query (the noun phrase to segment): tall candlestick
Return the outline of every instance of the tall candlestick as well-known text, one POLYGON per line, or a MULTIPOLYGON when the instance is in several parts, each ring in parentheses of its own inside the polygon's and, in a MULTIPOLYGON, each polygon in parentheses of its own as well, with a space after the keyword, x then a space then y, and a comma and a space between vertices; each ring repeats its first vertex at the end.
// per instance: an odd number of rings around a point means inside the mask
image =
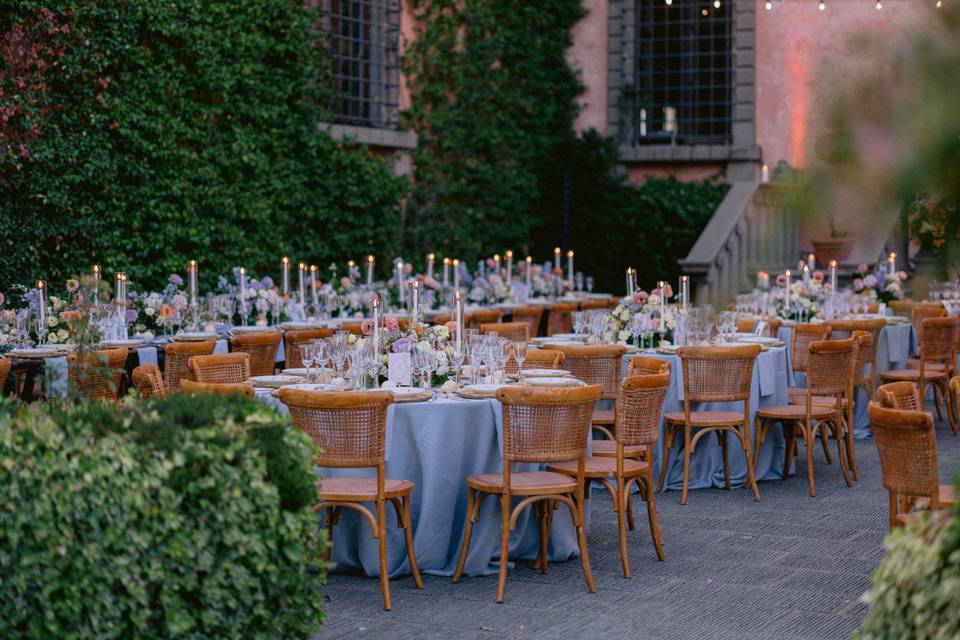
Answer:
POLYGON ((486 261, 482 259, 478 261, 478 268, 479 276, 483 278, 486 276, 486 261))
POLYGON ((455 292, 455 351, 458 355, 463 353, 462 345, 463 325, 463 301, 461 292, 458 288, 455 292))
POLYGON ((118 306, 122 298, 122 292, 123 272, 117 272, 115 276, 115 301, 118 306))
POLYGON ((554 252, 554 268, 559 269, 561 265, 560 263, 561 259, 561 251, 560 247, 555 247, 554 252))
POLYGON ((239 311, 242 324, 246 324, 245 302, 246 296, 246 286, 247 282, 246 275, 246 271, 244 267, 239 267, 239 288, 240 292, 239 311))
POLYGON ((366 282, 367 286, 373 286, 375 259, 373 255, 368 255, 366 265, 366 282))
POLYGON ((684 313, 686 313, 689 301, 689 276, 685 275, 681 275, 679 279, 679 287, 681 307, 684 313))
POLYGON ((791 293, 791 270, 787 269, 785 272, 785 278, 786 300, 786 306, 789 308, 791 293))
POLYGON ((888 274, 896 274, 896 252, 891 252, 888 257, 887 262, 887 270, 888 274))
POLYGON ((446 289, 449 285, 449 274, 451 262, 449 258, 445 257, 443 260, 443 288, 446 289))
POLYGON ((830 281, 831 291, 835 294, 837 287, 837 262, 835 259, 830 261, 830 281))
POLYGON ((301 262, 298 265, 298 292, 299 302, 302 306, 306 304, 306 279, 307 267, 305 263, 301 262))
POLYGON ((290 266, 288 257, 284 256, 281 261, 281 292, 283 296, 289 295, 289 286, 290 288, 289 276, 290 266))
POLYGON ((505 251, 507 275, 506 273, 506 282, 509 284, 512 280, 513 258, 513 254, 512 250, 505 251))
POLYGON ((568 281, 571 291, 574 287, 574 251, 570 249, 567 253, 567 261, 568 281))
POLYGON ((453 259, 454 283, 454 288, 459 291, 460 285, 460 263, 459 259, 453 259))
MULTIPOLYGON (((311 293, 311 301, 316 310, 318 306, 318 265, 310 265, 311 293)), ((350 261, 352 266, 352 261, 350 261)))
POLYGON ((494 258, 494 267, 496 275, 499 276, 501 275, 501 259, 499 254, 495 254, 493 260, 494 258))
POLYGON ((190 305, 196 307, 198 302, 197 298, 198 288, 198 264, 196 260, 190 260, 188 266, 190 305))
POLYGON ((399 298, 399 303, 402 307, 405 303, 404 276, 403 260, 399 259, 396 263, 396 270, 397 286, 399 298))
POLYGON ((666 282, 660 280, 658 283, 659 290, 660 306, 660 322, 661 330, 665 332, 665 321, 666 297, 665 292, 666 282))
POLYGON ((526 286, 529 294, 531 285, 532 273, 532 257, 528 255, 525 260, 526 264, 526 269, 525 276, 526 286))
POLYGON ((802 271, 802 279, 805 283, 809 281, 810 275, 810 268, 808 264, 803 264, 802 271))
POLYGON ((46 332, 46 326, 47 322, 46 317, 46 288, 45 281, 41 280, 37 280, 38 302, 38 338, 43 336, 46 332))
POLYGON ((372 302, 373 339, 374 351, 377 355, 378 359, 380 356, 380 327, 381 301, 379 296, 375 295, 372 302))
POLYGON ((811 271, 816 270, 816 258, 815 254, 811 253, 807 255, 807 263, 811 271))
POLYGON ((93 283, 92 287, 93 293, 93 297, 94 301, 97 301, 99 297, 99 291, 101 275, 101 269, 99 265, 95 264, 92 267, 92 275, 93 283))
POLYGON ((427 277, 432 279, 433 275, 434 266, 435 258, 435 254, 431 253, 427 257, 427 277))
POLYGON ((411 322, 417 322, 419 317, 420 289, 420 285, 419 281, 414 280, 412 284, 412 313, 411 322))

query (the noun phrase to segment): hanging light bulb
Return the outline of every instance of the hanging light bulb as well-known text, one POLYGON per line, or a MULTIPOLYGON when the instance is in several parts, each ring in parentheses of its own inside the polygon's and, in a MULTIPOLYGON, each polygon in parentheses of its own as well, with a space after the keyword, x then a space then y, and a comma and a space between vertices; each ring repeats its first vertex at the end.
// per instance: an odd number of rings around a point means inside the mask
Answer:
POLYGON ((824 11, 826 7, 825 1, 821 0, 818 7, 820 11, 824 11))
POLYGON ((715 0, 713 4, 716 9, 719 9, 721 6, 721 1, 719 0, 715 0))
POLYGON ((766 4, 765 2, 765 9, 768 11, 772 10, 773 5, 771 1, 770 0, 767 0, 766 4))

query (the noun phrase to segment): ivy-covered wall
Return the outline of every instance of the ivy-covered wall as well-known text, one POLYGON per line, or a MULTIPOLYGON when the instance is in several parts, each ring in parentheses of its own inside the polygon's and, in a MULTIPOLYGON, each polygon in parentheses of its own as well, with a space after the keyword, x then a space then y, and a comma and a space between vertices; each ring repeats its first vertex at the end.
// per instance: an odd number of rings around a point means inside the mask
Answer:
POLYGON ((121 0, 0 0, 0 287, 41 277, 57 279, 89 269, 93 262, 130 273, 133 280, 154 285, 192 258, 201 259, 202 286, 239 263, 262 273, 275 273, 280 255, 306 261, 344 259, 368 252, 384 255, 392 249, 405 184, 384 163, 357 150, 346 151, 316 129, 325 104, 323 52, 316 48, 316 7, 291 0, 148 2, 121 0))

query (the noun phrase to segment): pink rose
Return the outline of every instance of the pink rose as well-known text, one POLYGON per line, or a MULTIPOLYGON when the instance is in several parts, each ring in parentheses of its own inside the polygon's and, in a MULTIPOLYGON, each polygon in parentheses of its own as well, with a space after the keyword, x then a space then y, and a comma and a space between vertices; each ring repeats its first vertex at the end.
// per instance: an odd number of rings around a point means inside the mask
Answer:
POLYGON ((857 270, 859 273, 866 273, 868 269, 867 265, 864 263, 862 263, 858 265, 857 270))
POLYGON ((824 273, 818 270, 813 273, 813 279, 818 282, 819 282, 823 281, 824 277, 824 273))
POLYGON ((372 319, 364 319, 361 323, 361 332, 365 335, 371 335, 373 328, 373 323, 372 319))
POLYGON ((385 325, 387 330, 394 331, 399 330, 399 321, 397 317, 393 315, 388 315, 385 319, 385 325))
POLYGON ((776 278, 776 282, 777 286, 782 287, 786 285, 786 278, 785 274, 779 274, 776 278))
POLYGON ((348 277, 343 277, 340 281, 341 286, 345 289, 349 289, 350 288, 352 283, 348 277))
POLYGON ((858 292, 862 290, 864 285, 863 279, 859 278, 855 278, 853 281, 853 286, 854 290, 858 292))
POLYGON ((640 302, 644 302, 648 299, 649 295, 645 292, 641 290, 635 294, 635 296, 640 302))
POLYGON ((672 287, 669 283, 665 283, 663 288, 663 292, 664 296, 668 299, 673 297, 673 292, 672 287))
POLYGON ((898 276, 901 282, 902 281, 906 281, 907 277, 907 273, 906 272, 902 270, 898 272, 898 276))

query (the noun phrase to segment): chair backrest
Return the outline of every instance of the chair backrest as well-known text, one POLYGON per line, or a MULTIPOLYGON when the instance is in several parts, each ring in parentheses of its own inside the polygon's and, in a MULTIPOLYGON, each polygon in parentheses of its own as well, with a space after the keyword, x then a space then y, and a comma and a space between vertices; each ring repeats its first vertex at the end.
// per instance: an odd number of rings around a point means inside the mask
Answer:
POLYGON ((880 461, 883 485, 888 491, 905 496, 926 497, 930 499, 932 510, 938 507, 939 485, 937 461, 937 447, 932 415, 926 412, 886 408, 875 402, 871 402, 868 408, 868 414, 880 461))
POLYGON ((595 404, 601 395, 601 387, 596 384, 583 387, 572 387, 557 389, 530 387, 505 387, 498 390, 496 396, 502 406, 504 468, 511 462, 556 462, 577 459, 585 456, 588 435, 595 404))
POLYGON ((538 335, 540 324, 544 310, 544 307, 540 305, 525 306, 517 307, 512 310, 512 322, 526 322, 529 326, 529 336, 534 337, 538 335))
POLYGON ((682 366, 685 404, 696 402, 727 402, 749 400, 754 363, 761 350, 760 345, 752 344, 725 346, 692 346, 680 347, 677 351, 682 366))
POLYGON ((663 373, 668 373, 672 370, 670 361, 646 356, 634 356, 628 361, 627 376, 647 375, 651 375, 663 373))
MULTIPOLYGON (((251 375, 249 354, 242 352, 235 352, 230 354, 194 356, 188 360, 188 365, 194 381, 209 383, 242 383, 249 379, 251 375)), ((181 379, 181 388, 186 380, 181 379)))
POLYGON ((845 393, 852 380, 855 357, 856 342, 852 337, 844 340, 822 340, 810 344, 807 366, 807 379, 806 384, 808 400, 811 396, 837 396, 845 393))
POLYGON ((345 322, 339 326, 338 330, 347 332, 354 335, 359 336, 363 336, 362 322, 345 322))
POLYGON ((621 378, 621 369, 620 360, 626 352, 626 347, 618 344, 606 345, 554 345, 547 343, 544 348, 560 351, 564 354, 563 368, 570 371, 574 377, 589 385, 600 385, 603 389, 601 398, 606 399, 615 399, 619 393, 621 378))
MULTIPOLYGON (((878 387, 875 394, 875 399, 881 407, 902 410, 919 411, 921 404, 918 389, 916 384, 910 381, 898 381, 885 384, 878 387)), ((953 381, 951 381, 951 388, 953 385, 953 381)))
POLYGON ((954 355, 954 335, 957 330, 957 323, 958 317, 927 317, 922 322, 923 330, 919 337, 918 344, 921 360, 921 369, 928 362, 949 362, 954 355))
POLYGON ((141 365, 133 369, 131 375, 132 385, 142 397, 162 397, 166 396, 166 389, 164 381, 159 368, 155 365, 150 364, 146 365, 141 365))
POLYGON ((499 309, 480 309, 466 314, 465 323, 465 328, 469 329, 472 328, 480 329, 483 324, 490 324, 499 322, 501 313, 499 309))
POLYGON ((911 318, 916 335, 917 343, 921 343, 924 330, 924 321, 929 318, 937 318, 947 316, 946 308, 941 303, 913 303, 911 310, 911 318))
POLYGON ((588 299, 580 301, 579 310, 589 310, 604 309, 608 308, 608 300, 604 299, 588 299))
POLYGON ((12 364, 12 360, 8 358, 4 358, 0 357, 0 396, 2 396, 5 388, 5 383, 11 369, 12 364))
POLYGON ((817 341, 828 340, 832 327, 828 324, 796 324, 792 326, 790 353, 792 371, 807 371, 807 360, 810 344, 817 341))
POLYGON ((253 398, 255 395, 255 389, 253 385, 249 383, 212 383, 198 382, 188 379, 183 379, 181 386, 181 392, 186 393, 232 395, 238 395, 253 398))
POLYGON ((552 349, 529 349, 526 354, 526 358, 524 361, 524 369, 546 368, 553 369, 559 368, 564 361, 565 356, 562 352, 552 349))
POLYGON ((851 319, 836 319, 830 321, 831 332, 830 339, 843 339, 851 337, 858 331, 871 333, 872 340, 865 344, 866 352, 858 357, 865 363, 869 363, 874 366, 876 361, 876 351, 880 335, 886 324, 885 319, 871 319, 867 320, 851 319))
POLYGON ((737 332, 746 333, 753 333, 755 326, 760 319, 754 315, 750 317, 742 317, 737 320, 737 332))
POLYGON ((485 323, 480 326, 481 333, 492 332, 498 333, 501 336, 515 342, 526 342, 529 338, 529 325, 524 322, 511 322, 507 323, 485 323))
POLYGON ((572 330, 572 312, 577 310, 577 303, 558 303, 549 305, 549 311, 547 331, 547 337, 560 333, 570 333, 572 330))
POLYGON ((665 397, 670 384, 670 370, 662 373, 630 376, 624 379, 617 399, 616 409, 615 436, 616 440, 626 446, 646 445, 659 440, 661 415, 665 397))
POLYGON ((300 352, 301 345, 308 343, 313 340, 325 339, 331 337, 334 333, 333 329, 325 328, 318 328, 314 329, 292 330, 284 333, 285 358, 285 366, 288 368, 299 368, 303 366, 303 362, 300 352))
POLYGON ((854 341, 855 345, 855 355, 853 368, 852 381, 854 386, 862 385, 866 383, 866 368, 868 364, 872 364, 871 355, 875 358, 876 353, 874 335, 868 331, 857 330, 852 333, 851 337, 854 341))
POLYGON ((171 342, 167 344, 164 350, 165 359, 164 364, 164 376, 166 388, 171 392, 179 391, 181 379, 190 376, 188 360, 195 355, 209 355, 213 353, 216 347, 216 339, 199 342, 171 342))
POLYGON ((114 400, 118 399, 128 350, 125 348, 103 350, 86 352, 82 355, 77 354, 68 356, 68 379, 70 387, 79 393, 83 397, 94 399, 107 399, 114 400))
POLYGON ((367 467, 383 465, 385 456, 385 438, 387 411, 394 397, 389 391, 319 392, 282 388, 278 392, 279 399, 289 407, 294 426, 307 434, 321 452, 316 459, 318 465, 330 467, 367 467))
POLYGON ((912 311, 914 304, 914 302, 910 300, 892 300, 886 304, 893 311, 894 315, 910 318, 912 317, 912 311))
POLYGON ((431 323, 437 325, 441 325, 445 324, 453 319, 452 315, 448 313, 443 313, 434 315, 431 323))
POLYGON ((276 365, 276 357, 282 335, 280 332, 271 331, 269 332, 245 333, 234 336, 232 340, 232 351, 237 352, 243 352, 250 354, 250 365, 251 375, 273 375, 276 365))

